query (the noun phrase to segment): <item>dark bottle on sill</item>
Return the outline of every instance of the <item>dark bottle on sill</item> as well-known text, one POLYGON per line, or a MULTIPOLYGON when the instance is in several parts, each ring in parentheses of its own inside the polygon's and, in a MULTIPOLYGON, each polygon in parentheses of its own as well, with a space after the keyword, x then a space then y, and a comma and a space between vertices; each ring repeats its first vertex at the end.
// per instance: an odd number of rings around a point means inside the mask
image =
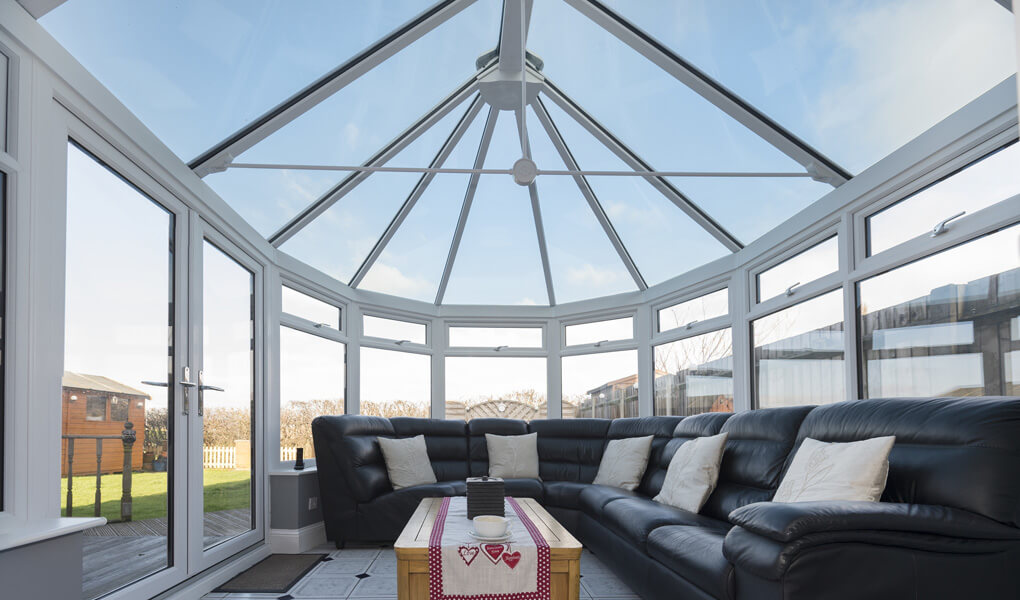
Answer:
POLYGON ((304 470, 305 466, 303 458, 303 447, 296 448, 296 460, 294 466, 294 470, 304 470))

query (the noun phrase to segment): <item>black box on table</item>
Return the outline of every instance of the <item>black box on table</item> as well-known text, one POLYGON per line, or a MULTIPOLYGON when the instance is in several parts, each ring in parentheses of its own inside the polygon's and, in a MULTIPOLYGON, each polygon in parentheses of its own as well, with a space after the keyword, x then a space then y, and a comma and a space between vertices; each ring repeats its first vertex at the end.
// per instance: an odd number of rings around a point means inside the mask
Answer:
POLYGON ((472 520, 475 516, 486 515, 505 516, 504 507, 504 499, 505 491, 503 478, 484 477, 467 478, 467 502, 468 518, 472 520))

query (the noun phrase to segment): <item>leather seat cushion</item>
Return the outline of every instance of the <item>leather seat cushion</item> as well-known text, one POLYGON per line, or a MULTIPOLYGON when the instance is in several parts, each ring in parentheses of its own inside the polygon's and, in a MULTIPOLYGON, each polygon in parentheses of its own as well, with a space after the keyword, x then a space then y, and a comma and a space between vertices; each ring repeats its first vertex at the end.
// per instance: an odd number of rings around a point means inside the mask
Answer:
POLYGON ((598 485, 591 484, 579 493, 579 508, 595 520, 601 520, 603 516, 603 511, 606 505, 613 501, 621 499, 627 499, 640 498, 641 496, 636 492, 608 486, 598 485))
POLYGON ((563 481, 547 481, 543 483, 545 504, 551 506, 574 509, 579 509, 579 496, 585 489, 591 487, 592 484, 563 481))
POLYGON ((504 492, 506 496, 531 498, 541 500, 543 499, 543 485, 541 481, 537 479, 504 479, 505 488, 504 492))
POLYGON ((611 501, 604 507, 602 523, 608 528, 644 551, 648 536, 655 529, 669 525, 678 525, 699 526, 711 529, 728 528, 730 524, 709 517, 662 504, 646 498, 628 498, 611 501))
POLYGON ((647 541, 647 551, 650 556, 674 572, 716 598, 732 598, 733 582, 733 565, 723 556, 723 543, 729 528, 728 524, 720 523, 720 526, 693 526, 679 525, 660 527, 649 533, 647 541))
POLYGON ((423 498, 434 497, 447 497, 465 495, 467 485, 462 481, 449 481, 409 487, 381 495, 370 502, 359 504, 357 524, 360 539, 384 541, 396 539, 423 498))

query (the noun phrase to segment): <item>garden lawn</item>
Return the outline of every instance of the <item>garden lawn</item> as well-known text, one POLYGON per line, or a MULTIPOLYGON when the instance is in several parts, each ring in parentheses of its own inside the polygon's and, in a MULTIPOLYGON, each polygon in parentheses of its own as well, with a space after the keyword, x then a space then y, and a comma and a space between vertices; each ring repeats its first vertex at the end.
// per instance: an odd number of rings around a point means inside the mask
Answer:
MULTIPOLYGON (((246 470, 233 470, 205 469, 204 474, 204 499, 206 512, 250 507, 250 472, 246 470)), ((166 500, 167 486, 167 472, 133 472, 132 477, 132 520, 136 521, 167 516, 166 500)), ((116 473, 101 476, 101 515, 111 521, 120 521, 120 501, 122 494, 122 474, 116 473)), ((95 475, 80 475, 73 478, 73 517, 94 516, 95 475)), ((67 516, 66 506, 67 478, 61 478, 61 499, 62 515, 67 516)))

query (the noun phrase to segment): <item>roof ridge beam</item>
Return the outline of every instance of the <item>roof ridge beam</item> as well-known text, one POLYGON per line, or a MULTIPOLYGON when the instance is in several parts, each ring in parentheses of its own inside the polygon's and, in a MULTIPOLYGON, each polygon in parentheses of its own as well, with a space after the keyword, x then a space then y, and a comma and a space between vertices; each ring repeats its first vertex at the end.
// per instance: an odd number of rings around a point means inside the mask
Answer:
POLYGON ((510 73, 519 73, 525 68, 522 59, 524 54, 522 50, 526 45, 526 39, 531 17, 533 5, 533 0, 503 0, 503 6, 498 51, 499 60, 498 67, 501 72, 510 73), (522 25, 521 21, 522 13, 521 4, 524 4, 524 19, 523 28, 524 38, 522 39, 522 25))
POLYGON ((441 0, 346 61, 243 127, 190 162, 188 166, 200 177, 219 170, 242 153, 351 83, 367 72, 471 5, 476 0, 441 0))
MULTIPOLYGON (((438 173, 432 172, 423 174, 369 254, 365 259, 349 283, 350 288, 357 287, 362 281, 418 201, 438 173)), ((483 102, 480 95, 476 95, 465 112, 439 150, 430 164, 430 168, 438 168, 442 166, 462 138, 481 110, 483 102)))
MULTIPOLYGON (((380 166, 384 164, 414 141, 459 105, 478 89, 477 75, 471 78, 378 151, 362 165, 368 167, 380 166)), ((351 174, 334 186, 296 215, 267 239, 274 247, 279 247, 367 178, 372 172, 360 171, 351 174)))
MULTIPOLYGON (((626 164, 636 171, 656 172, 654 168, 631 149, 603 125, 597 121, 546 77, 541 91, 626 164)), ((665 177, 656 175, 645 178, 651 185, 733 253, 743 248, 743 243, 713 218, 696 203, 685 195, 665 177)), ((542 105, 541 97, 536 104, 542 105)))
POLYGON ((817 150, 701 70, 678 55, 666 46, 597 0, 564 0, 571 6, 652 62, 788 156, 803 166, 814 179, 837 187, 852 177, 851 173, 817 150))
MULTIPOLYGON (((576 174, 573 178, 592 211, 639 289, 644 290, 648 288, 647 284, 619 236, 585 176, 576 174)), ((540 99, 536 98, 532 106, 540 122, 569 170, 579 171, 580 169, 576 161, 540 99)))
MULTIPOLYGON (((532 181, 528 186, 533 216, 547 291, 548 299, 550 306, 556 306, 554 289, 546 238, 536 182, 532 181)), ((530 143, 522 123, 524 116, 518 109, 515 113, 518 124, 518 131, 522 138, 522 145, 525 157, 530 160, 532 157, 530 143)))
MULTIPOLYGON (((442 303, 463 234, 480 177, 480 173, 472 173, 470 177, 454 234, 437 292, 435 304, 439 305, 442 303)), ((498 108, 490 107, 474 163, 474 168, 480 169, 484 163, 491 141, 499 112, 498 108)))

